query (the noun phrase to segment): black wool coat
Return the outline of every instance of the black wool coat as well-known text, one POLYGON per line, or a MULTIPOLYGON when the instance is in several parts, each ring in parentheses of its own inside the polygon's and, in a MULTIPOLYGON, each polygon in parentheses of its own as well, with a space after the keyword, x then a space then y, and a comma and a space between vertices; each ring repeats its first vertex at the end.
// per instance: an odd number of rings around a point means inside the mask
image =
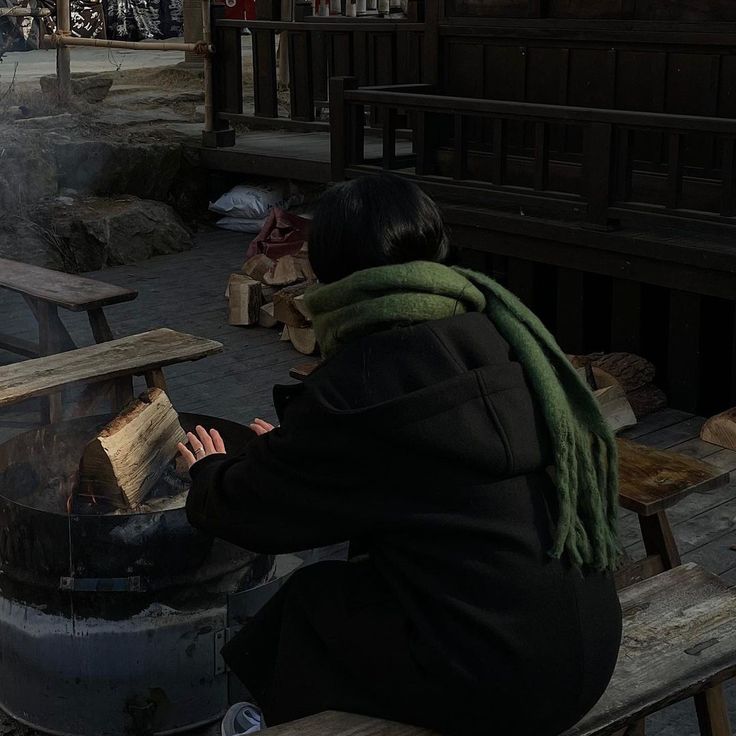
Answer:
POLYGON ((377 333, 350 343, 299 385, 276 388, 274 397, 282 426, 252 442, 243 457, 210 456, 195 464, 187 509, 191 523, 252 551, 286 553, 348 540, 366 554, 352 562, 318 565, 300 572, 225 651, 226 659, 265 708, 267 721, 279 722, 328 708, 359 711, 459 733, 493 733, 496 728, 512 728, 514 733, 554 734, 575 723, 598 700, 610 678, 620 645, 621 613, 611 575, 579 569, 549 556, 556 508, 547 431, 520 364, 485 314, 470 314, 377 333))

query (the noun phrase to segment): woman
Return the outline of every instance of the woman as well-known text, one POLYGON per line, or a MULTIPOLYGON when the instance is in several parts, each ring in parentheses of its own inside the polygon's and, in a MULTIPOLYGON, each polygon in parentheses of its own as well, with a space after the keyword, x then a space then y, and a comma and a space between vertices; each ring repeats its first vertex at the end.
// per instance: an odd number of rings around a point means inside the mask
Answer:
POLYGON ((620 642, 621 613, 611 574, 617 558, 615 445, 590 394, 543 326, 511 295, 485 276, 441 265, 447 254, 447 238, 438 209, 416 186, 387 174, 336 186, 323 197, 316 212, 310 239, 310 259, 321 284, 306 296, 325 361, 303 384, 274 390, 280 428, 259 421, 251 426, 258 435, 242 457, 225 457, 221 437, 200 427, 183 452, 192 464, 188 514, 192 524, 248 549, 266 553, 286 553, 348 540, 364 554, 347 562, 320 563, 300 570, 223 652, 226 661, 255 697, 269 726, 331 708, 413 723, 453 734, 557 734, 578 721, 597 701, 611 678, 620 642))

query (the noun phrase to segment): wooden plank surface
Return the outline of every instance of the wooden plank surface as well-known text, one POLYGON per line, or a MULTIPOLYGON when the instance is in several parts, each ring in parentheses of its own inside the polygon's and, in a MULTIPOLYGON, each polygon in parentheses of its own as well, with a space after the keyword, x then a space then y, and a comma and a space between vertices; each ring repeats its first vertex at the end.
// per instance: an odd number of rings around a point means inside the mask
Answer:
MULTIPOLYGON (((622 648, 612 680, 606 692, 590 713, 563 736, 604 736, 700 689, 706 683, 722 681, 736 673, 736 594, 717 578, 695 565, 688 564, 631 586, 619 592, 624 617, 622 648)), ((432 732, 425 729, 353 714, 329 711, 310 717, 267 729, 269 736, 418 736, 429 736, 432 732)))
POLYGON ((81 311, 136 299, 137 291, 79 276, 64 273, 3 258, 0 258, 0 287, 15 291, 73 311, 81 311))
POLYGON ((28 398, 47 394, 74 384, 98 382, 128 375, 138 375, 166 365, 196 360, 218 352, 222 349, 221 343, 167 329, 158 329, 151 331, 68 352, 0 367, 0 407, 18 402, 28 398))
POLYGON ((564 736, 589 736, 613 733, 619 728, 668 704, 685 698, 707 683, 725 680, 736 672, 736 594, 715 576, 692 564, 686 564, 619 592, 624 619, 622 647, 612 680, 606 692, 590 713, 564 736))
POLYGON ((674 453, 650 448, 619 438, 620 503, 623 507, 639 514, 648 516, 665 509, 692 492, 702 492, 728 484, 729 473, 713 467, 699 460, 674 453))

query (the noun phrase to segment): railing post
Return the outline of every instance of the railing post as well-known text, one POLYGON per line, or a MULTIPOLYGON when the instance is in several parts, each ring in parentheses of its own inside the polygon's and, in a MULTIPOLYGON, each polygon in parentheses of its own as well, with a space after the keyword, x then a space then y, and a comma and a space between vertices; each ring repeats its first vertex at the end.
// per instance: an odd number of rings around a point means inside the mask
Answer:
POLYGON ((732 138, 724 139, 723 152, 723 157, 721 166, 722 176, 722 192, 721 215, 727 217, 733 217, 736 213, 736 139, 732 138))
MULTIPOLYGON (((345 171, 352 162, 355 145, 356 129, 356 115, 349 110, 344 98, 345 91, 357 89, 357 79, 353 77, 333 77, 329 83, 330 105, 331 172, 332 180, 336 182, 345 180, 345 171)), ((362 136, 362 120, 360 132, 362 136)))
POLYGON ((242 93, 242 66, 240 36, 240 29, 217 27, 217 21, 225 18, 225 7, 212 4, 210 12, 210 22, 214 51, 212 59, 211 101, 213 118, 213 130, 203 132, 202 140, 204 147, 226 147, 235 145, 235 133, 228 122, 220 117, 220 113, 228 112, 239 114, 243 112, 242 93))
POLYGON ((610 205, 612 172, 611 163, 613 128, 610 123, 602 123, 594 122, 585 128, 584 154, 583 165, 584 192, 587 196, 588 210, 588 220, 595 225, 606 227, 609 225, 608 209, 610 205))
POLYGON ((288 39, 288 54, 291 110, 290 114, 292 119, 310 122, 315 119, 314 89, 312 47, 312 31, 289 31, 287 35, 288 39))
POLYGON ((278 118, 277 79, 276 62, 275 31, 270 29, 252 30, 254 90, 255 116, 278 118))

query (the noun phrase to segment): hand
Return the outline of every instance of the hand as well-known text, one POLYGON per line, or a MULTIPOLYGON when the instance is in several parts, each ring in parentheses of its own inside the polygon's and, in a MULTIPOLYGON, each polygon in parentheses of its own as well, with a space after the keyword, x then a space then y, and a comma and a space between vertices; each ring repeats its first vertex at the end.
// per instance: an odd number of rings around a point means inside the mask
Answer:
POLYGON ((259 436, 266 434, 276 428, 271 424, 259 418, 257 418, 248 426, 259 436))
POLYGON ((211 429, 209 432, 199 424, 196 428, 196 435, 190 432, 186 434, 191 448, 191 450, 183 443, 178 443, 178 449, 181 456, 189 469, 198 461, 207 456, 215 454, 225 454, 226 451, 223 439, 217 430, 211 429))

